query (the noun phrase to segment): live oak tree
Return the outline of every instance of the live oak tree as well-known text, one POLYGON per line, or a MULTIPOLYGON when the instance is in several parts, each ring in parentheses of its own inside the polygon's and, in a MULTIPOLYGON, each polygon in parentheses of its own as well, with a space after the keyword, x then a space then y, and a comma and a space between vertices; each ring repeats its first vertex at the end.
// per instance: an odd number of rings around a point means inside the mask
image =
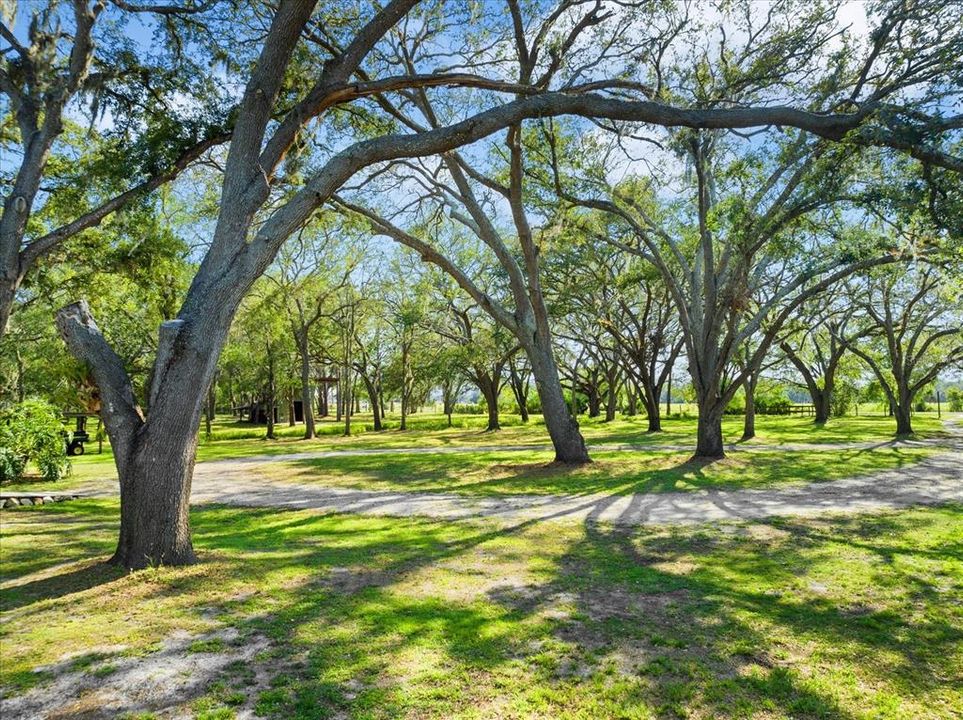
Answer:
POLYGON ((779 343, 779 347, 801 378, 811 398, 814 409, 814 424, 825 424, 831 418, 837 377, 842 367, 848 345, 859 340, 868 333, 867 327, 860 328, 858 323, 852 322, 858 307, 849 300, 842 283, 839 288, 801 306, 796 316, 788 324, 787 337, 779 343))
POLYGON ((336 311, 339 292, 347 283, 364 250, 363 243, 351 237, 349 228, 332 222, 333 218, 320 218, 315 222, 307 225, 282 250, 267 276, 276 287, 276 305, 284 310, 297 351, 299 362, 300 394, 304 424, 304 439, 316 438, 311 342, 312 331, 320 320, 332 315, 336 311))
POLYGON ((488 419, 486 431, 495 431, 501 429, 499 417, 499 398, 506 379, 505 371, 509 362, 519 350, 515 340, 505 329, 491 321, 475 306, 450 295, 442 301, 445 307, 437 308, 440 319, 432 324, 432 329, 447 343, 459 349, 453 359, 461 374, 469 380, 478 390, 485 402, 488 419))
MULTIPOLYGON (((507 132, 511 195, 521 192, 519 125, 529 119, 568 114, 610 122, 712 129, 781 126, 834 142, 891 146, 934 165, 958 171, 963 163, 944 149, 956 126, 930 113, 936 90, 908 110, 897 90, 949 79, 946 69, 960 54, 960 32, 950 2, 883 5, 878 16, 887 29, 873 35, 872 47, 858 50, 857 78, 836 96, 801 97, 788 82, 778 92, 738 105, 708 103, 619 78, 621 52, 599 55, 611 27, 644 42, 651 25, 633 16, 607 17, 598 7, 592 38, 579 44, 580 55, 566 79, 553 84, 552 66, 565 60, 564 43, 534 55, 542 20, 556 11, 566 18, 581 17, 580 4, 564 1, 556 8, 533 7, 527 19, 511 1, 507 16, 486 12, 485 24, 510 23, 523 73, 493 72, 491 77, 451 70, 451 57, 410 69, 369 61, 371 50, 419 4, 416 0, 393 0, 378 8, 362 7, 360 15, 333 28, 317 21, 315 0, 281 0, 258 37, 259 53, 242 80, 245 89, 233 113, 232 133, 224 164, 219 212, 209 244, 175 319, 161 324, 149 395, 150 414, 141 413, 123 363, 104 339, 85 302, 62 308, 56 322, 71 351, 89 366, 100 390, 121 486, 121 529, 113 561, 127 567, 194 562, 187 511, 200 415, 230 324, 243 297, 273 260, 281 245, 348 181, 365 168, 401 159, 445 154, 497 132, 507 132), (471 92, 477 103, 467 113, 434 127, 400 129, 378 98, 429 88, 443 96, 471 92), (308 134, 332 141, 292 183, 285 185, 285 157, 308 134), (920 48, 907 68, 900 50, 906 34, 923 28, 920 48), (301 70, 295 77, 286 74, 297 48, 301 70)), ((520 314, 535 375, 544 377, 550 338, 520 314)), ((463 4, 438 3, 429 8, 443 19, 460 12, 458 33, 480 19, 465 15, 463 4)), ((778 43, 771 43, 770 67, 784 60, 778 43)), ((545 405, 545 416, 566 417, 564 409, 545 405)), ((570 424, 568 446, 578 449, 577 428, 570 424)), ((439 44, 452 48, 450 29, 439 44)), ((426 26, 414 21, 407 31, 426 26)), ((567 459, 585 459, 577 451, 567 459)), ((807 63, 815 51, 807 46, 807 63)))
MULTIPOLYGON (((587 231, 584 223, 573 223, 567 233, 575 240, 567 253, 558 253, 564 260, 552 259, 553 291, 564 293, 565 299, 559 298, 568 313, 574 312, 583 315, 582 326, 593 321, 609 338, 614 347, 607 347, 600 341, 596 342, 599 358, 612 357, 613 363, 603 362, 607 375, 613 376, 612 364, 624 369, 626 390, 630 393, 637 389, 645 407, 649 432, 661 431, 661 398, 683 345, 675 310, 670 294, 658 271, 642 260, 587 231)), ((597 216, 609 238, 619 229, 603 216, 597 216)))
MULTIPOLYGON (((610 184, 611 149, 596 154, 600 162, 577 183, 565 177, 562 169, 585 164, 583 152, 575 163, 553 155, 558 195, 575 205, 610 212, 632 233, 632 242, 617 244, 655 265, 669 288, 682 325, 686 356, 700 411, 696 457, 723 457, 721 419, 726 405, 764 358, 780 327, 800 303, 852 273, 896 258, 891 248, 851 252, 813 231, 811 219, 858 195, 858 174, 867 137, 851 134, 843 145, 805 132, 759 133, 753 146, 735 134, 702 128, 618 135, 617 142, 646 142, 662 150, 666 170, 610 184), (765 325, 769 326, 744 369, 725 387, 722 380, 738 349, 765 325), (776 283, 780 289, 768 301, 752 304, 755 293, 776 283), (680 197, 691 199, 687 208, 675 201, 680 197)), ((837 31, 834 8, 786 3, 758 16, 745 10, 745 37, 706 41, 692 36, 688 18, 679 19, 676 31, 694 42, 686 62, 653 73, 658 92, 665 97, 688 97, 702 108, 750 105, 789 89, 787 83, 812 75, 814 58, 825 58, 827 74, 804 91, 810 106, 841 107, 867 95, 896 113, 915 87, 931 110, 957 92, 931 83, 935 75, 952 74, 948 51, 959 47, 960 35, 947 6, 930 6, 935 26, 949 34, 935 37, 920 5, 900 3, 878 7, 877 27, 863 53, 853 49, 827 57, 824 51, 837 31), (907 32, 922 32, 932 41, 908 62, 898 61, 890 44, 907 32)), ((958 118, 933 125, 957 127, 958 118)))
POLYGON ((5 156, 3 210, 0 220, 0 339, 7 332, 17 293, 29 272, 66 242, 178 176, 186 168, 229 137, 228 100, 219 90, 205 61, 213 48, 208 34, 201 40, 196 29, 203 28, 214 2, 153 7, 105 0, 12 4, 13 16, 0 18, 0 91, 4 101, 0 109, 0 152, 5 156), (144 32, 153 33, 153 53, 143 49, 124 31, 132 25, 157 21, 144 32), (192 42, 194 53, 178 52, 178 44, 192 42), (22 32, 16 24, 18 12, 30 16, 21 18, 22 32))
POLYGON ((936 380, 941 371, 951 368, 963 370, 963 299, 944 268, 922 262, 908 272, 882 269, 851 284, 850 302, 858 306, 866 329, 859 335, 873 339, 872 343, 840 335, 836 339, 860 358, 869 366, 882 388, 896 418, 896 435, 912 435, 912 414, 913 402, 920 392, 936 380))

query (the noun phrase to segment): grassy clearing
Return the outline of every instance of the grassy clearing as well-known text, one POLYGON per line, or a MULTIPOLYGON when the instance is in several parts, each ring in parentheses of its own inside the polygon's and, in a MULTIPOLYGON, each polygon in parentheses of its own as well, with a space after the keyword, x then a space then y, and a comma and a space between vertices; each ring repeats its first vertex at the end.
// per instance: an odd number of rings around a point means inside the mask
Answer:
MULTIPOLYGON (((411 430, 403 432, 393 429, 380 432, 362 432, 366 418, 359 415, 354 424, 359 433, 351 437, 341 437, 342 426, 331 420, 319 421, 321 437, 311 441, 300 440, 303 427, 278 425, 279 440, 263 440, 264 427, 235 423, 222 419, 215 424, 212 440, 202 439, 198 449, 198 461, 343 449, 477 447, 550 444, 540 417, 523 426, 517 416, 505 415, 504 429, 496 433, 484 433, 485 418, 480 416, 455 415, 455 428, 446 428, 447 419, 444 415, 417 414, 411 418, 411 430)), ((748 445, 806 443, 888 442, 892 439, 893 421, 884 415, 865 415, 835 418, 823 427, 815 426, 808 417, 761 416, 758 420, 759 436, 748 445)), ((588 442, 596 445, 614 443, 638 445, 694 444, 696 418, 674 416, 664 420, 664 432, 652 434, 645 432, 644 417, 620 417, 611 423, 582 418, 582 429, 588 442)), ((13 490, 68 490, 93 480, 117 478, 109 445, 105 443, 105 453, 93 453, 73 459, 73 475, 57 483, 30 482, 4 487, 13 490)), ((917 415, 914 421, 919 437, 938 437, 944 433, 942 422, 932 413, 917 415)), ((648 469, 634 465, 625 472, 629 475, 665 469, 680 464, 678 456, 666 462, 663 456, 651 459, 648 469)), ((529 454, 511 459, 493 455, 488 464, 505 465, 540 462, 542 455, 529 454)), ((727 417, 724 422, 726 441, 735 442, 742 433, 742 417, 727 417)), ((644 486, 649 482, 640 476, 633 481, 624 477, 612 483, 617 485, 632 481, 644 486)), ((592 454, 603 465, 609 457, 603 450, 592 454)), ((681 470, 680 481, 688 483, 692 478, 683 477, 689 470, 681 470)), ((461 454, 467 464, 478 462, 461 454)), ((879 467, 891 467, 893 461, 885 461, 879 467)), ((335 467, 335 475, 346 474, 335 467)), ((860 468, 866 458, 860 456, 860 468)), ((396 420, 389 418, 389 426, 396 420)))
POLYGON ((696 718, 948 718, 963 705, 963 507, 952 507, 848 518, 734 524, 702 529, 613 529, 605 526, 526 523, 504 531, 482 524, 203 507, 192 514, 202 565, 126 575, 91 559, 109 552, 116 529, 116 503, 87 501, 4 513, 1 684, 12 697, 66 675, 94 678, 101 702, 133 663, 187 663, 202 685, 176 699, 200 718, 230 718, 244 705, 269 718, 691 717, 696 718), (246 662, 210 663, 252 645, 262 648, 246 662), (177 632, 185 636, 180 655, 162 649, 177 632))
POLYGON ((451 493, 469 496, 491 496, 521 494, 616 494, 682 492, 711 489, 761 488, 832 480, 909 466, 938 451, 928 448, 889 448, 866 450, 845 450, 733 453, 724 460, 707 464, 690 461, 688 452, 593 452, 594 463, 578 467, 555 466, 551 452, 460 452, 456 454, 412 454, 333 457, 286 461, 257 469, 259 474, 275 480, 374 490, 451 493))

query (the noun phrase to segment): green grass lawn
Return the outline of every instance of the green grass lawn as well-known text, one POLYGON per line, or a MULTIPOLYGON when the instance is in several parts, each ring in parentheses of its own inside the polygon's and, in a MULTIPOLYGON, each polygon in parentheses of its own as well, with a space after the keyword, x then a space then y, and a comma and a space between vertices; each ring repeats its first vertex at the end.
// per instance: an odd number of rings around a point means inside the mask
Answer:
POLYGON ((554 465, 552 452, 471 452, 424 454, 372 455, 317 458, 280 462, 257 471, 274 480, 375 490, 433 492, 475 496, 526 494, 620 494, 770 487, 832 480, 909 466, 938 451, 931 448, 886 447, 877 449, 732 453, 726 459, 708 464, 690 461, 688 453, 644 451, 596 451, 591 465, 572 467, 554 465))
MULTIPOLYGON (((484 432, 485 417, 455 415, 455 427, 448 429, 445 415, 417 414, 411 417, 411 429, 404 432, 392 428, 379 433, 362 431, 366 418, 358 415, 354 426, 358 433, 350 437, 341 437, 342 426, 329 419, 319 422, 321 437, 310 441, 301 440, 302 426, 278 425, 279 440, 264 440, 264 428, 219 419, 210 440, 202 437, 198 451, 198 461, 343 449, 507 446, 551 443, 539 417, 524 426, 516 416, 504 415, 504 429, 494 433, 484 432)), ((864 415, 831 419, 825 426, 815 426, 808 417, 760 416, 757 421, 759 436, 748 445, 771 444, 871 442, 886 443, 893 439, 893 421, 884 415, 864 415)), ((582 417, 582 430, 589 444, 629 444, 633 445, 694 444, 696 418, 675 416, 665 419, 663 433, 646 433, 644 417, 620 417, 611 423, 582 417)), ((463 464, 473 471, 484 464, 494 465, 492 490, 509 489, 504 480, 506 466, 541 463, 551 455, 528 453, 517 455, 460 455, 456 458, 420 461, 409 478, 396 477, 397 482, 411 482, 410 488, 424 489, 447 477, 440 468, 463 464)), ((671 455, 659 454, 616 468, 608 486, 667 487, 699 481, 699 472, 683 465, 687 452, 671 455)), ((57 483, 29 482, 2 488, 6 490, 69 490, 93 479, 114 479, 116 475, 109 443, 102 454, 95 453, 96 445, 91 443, 88 454, 74 459, 72 476, 57 483)), ((854 460, 856 472, 892 467, 915 456, 912 452, 898 454, 821 456, 826 467, 825 477, 837 477, 838 461, 854 460)), ((571 492, 582 492, 597 481, 577 479, 597 476, 612 469, 612 456, 602 449, 592 453, 598 464, 587 470, 567 474, 573 481, 571 492)), ((919 438, 944 435, 942 422, 932 413, 918 414, 914 420, 919 438)), ((367 465, 377 470, 378 461, 356 460, 332 468, 332 477, 346 478, 356 469, 367 465)), ((742 433, 742 417, 726 417, 723 427, 727 441, 736 442, 742 433)), ((545 474, 537 469, 522 471, 514 487, 542 486, 534 481, 545 474)), ((818 466, 817 460, 803 461, 808 467, 789 473, 806 480, 818 466)), ((379 484, 379 474, 354 473, 356 482, 379 484)), ((771 454, 771 468, 784 474, 788 461, 771 454)), ((749 474, 740 484, 747 487, 766 483, 758 474, 749 474)), ((404 461, 387 460, 384 465, 403 471, 404 461)), ((734 476, 738 462, 717 467, 734 476)), ((805 455, 786 450, 786 457, 801 460, 805 455)), ((480 486, 477 472, 466 484, 480 486)))
POLYGON ((963 506, 863 516, 730 524, 701 528, 614 529, 607 526, 526 522, 507 530, 486 524, 209 507, 195 508, 192 517, 201 564, 187 569, 162 568, 129 575, 99 563, 115 542, 117 504, 111 501, 78 502, 3 512, 0 588, 2 604, 0 684, 7 698, 64 678, 84 678, 98 694, 82 696, 62 716, 105 702, 138 663, 191 668, 179 681, 199 681, 178 699, 199 718, 233 718, 237 708, 250 707, 266 718, 651 718, 950 718, 963 706, 963 506), (250 659, 217 665, 217 658, 233 658, 246 648, 258 649, 250 659))

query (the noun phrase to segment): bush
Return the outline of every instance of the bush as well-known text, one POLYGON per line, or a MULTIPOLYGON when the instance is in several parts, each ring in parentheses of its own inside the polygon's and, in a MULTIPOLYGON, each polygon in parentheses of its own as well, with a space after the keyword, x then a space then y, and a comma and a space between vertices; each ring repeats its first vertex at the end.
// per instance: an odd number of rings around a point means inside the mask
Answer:
POLYGON ((789 415, 791 402, 783 395, 771 395, 767 394, 756 398, 755 403, 755 409, 758 414, 769 415, 789 415))
POLYGON ((0 412, 0 482, 13 482, 22 478, 28 462, 34 462, 45 480, 52 481, 58 480, 69 472, 70 466, 66 454, 66 445, 63 428, 56 408, 43 400, 28 400, 0 412))
POLYGON ((959 412, 963 411, 963 390, 956 388, 950 388, 947 392, 947 399, 949 403, 949 409, 953 412, 959 412))
POLYGON ((840 417, 846 415, 852 407, 857 405, 859 397, 859 390, 854 384, 846 382, 837 383, 830 397, 830 412, 833 417, 840 417))
POLYGON ((453 408, 453 413, 456 414, 471 414, 469 415, 483 414, 487 412, 487 405, 482 403, 456 403, 453 408))

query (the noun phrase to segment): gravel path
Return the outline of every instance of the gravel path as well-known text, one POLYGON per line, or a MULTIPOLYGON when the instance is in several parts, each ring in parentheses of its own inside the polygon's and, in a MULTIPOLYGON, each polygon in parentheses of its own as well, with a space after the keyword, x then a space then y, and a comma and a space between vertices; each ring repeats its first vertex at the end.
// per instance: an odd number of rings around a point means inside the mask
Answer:
MULTIPOLYGON (((940 447, 940 452, 908 467, 841 480, 764 489, 704 490, 687 492, 624 494, 466 496, 462 494, 367 490, 289 482, 269 478, 277 475, 275 464, 294 460, 346 456, 541 450, 544 445, 358 449, 257 456, 202 462, 196 465, 192 490, 192 504, 218 503, 227 505, 317 510, 401 517, 420 516, 444 519, 490 518, 510 523, 533 520, 580 521, 593 520, 628 525, 657 524, 691 524, 713 521, 813 515, 828 512, 856 512, 921 505, 963 503, 963 432, 950 438, 929 441, 737 446, 739 450, 789 450, 870 449, 880 447, 940 447)), ((594 450, 688 450, 689 446, 599 445, 594 450)), ((84 487, 84 496, 116 496, 116 485, 105 486, 102 482, 84 487)))
POLYGON ((191 502, 263 507, 303 508, 387 516, 424 516, 443 519, 492 518, 513 522, 532 520, 601 521, 629 525, 656 524, 691 524, 709 521, 762 518, 771 516, 812 515, 827 512, 852 512, 954 502, 963 503, 963 448, 955 447, 904 469, 881 472, 856 478, 775 489, 657 493, 624 495, 602 494, 580 495, 520 495, 489 497, 471 497, 453 494, 359 490, 263 480, 256 475, 256 466, 232 467, 226 463, 205 463, 197 465, 191 502))
MULTIPOLYGON (((541 445, 367 449, 324 451, 286 455, 260 456, 200 463, 196 466, 192 497, 194 503, 212 502, 244 506, 302 508, 390 516, 423 516, 446 519, 493 518, 511 522, 530 520, 584 521, 593 520, 629 525, 654 524, 687 524, 720 520, 760 518, 779 515, 811 515, 827 512, 852 512, 963 501, 963 436, 934 441, 733 446, 739 450, 813 450, 865 449, 896 446, 913 447, 939 446, 945 451, 905 468, 836 481, 769 489, 746 489, 642 494, 528 495, 473 497, 458 494, 363 490, 268 480, 258 471, 281 461, 344 456, 540 450, 547 447, 541 445)), ((593 449, 630 450, 675 450, 689 447, 670 445, 598 445, 593 449)))

